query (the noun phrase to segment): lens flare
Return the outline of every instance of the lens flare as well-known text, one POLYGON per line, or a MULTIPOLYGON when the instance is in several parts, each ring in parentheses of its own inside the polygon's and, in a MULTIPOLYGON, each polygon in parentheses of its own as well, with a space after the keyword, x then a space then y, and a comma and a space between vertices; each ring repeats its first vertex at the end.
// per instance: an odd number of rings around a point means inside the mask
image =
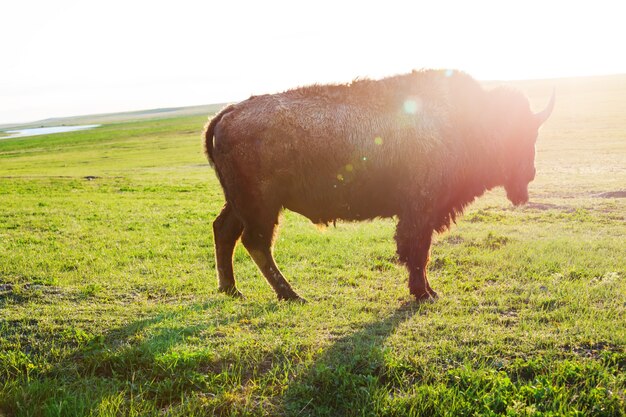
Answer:
POLYGON ((416 114, 422 111, 422 101, 420 98, 416 97, 410 97, 405 100, 403 104, 403 108, 405 113, 410 114, 416 114))
POLYGON ((383 140, 382 137, 378 136, 374 138, 374 143, 379 146, 383 144, 383 140))

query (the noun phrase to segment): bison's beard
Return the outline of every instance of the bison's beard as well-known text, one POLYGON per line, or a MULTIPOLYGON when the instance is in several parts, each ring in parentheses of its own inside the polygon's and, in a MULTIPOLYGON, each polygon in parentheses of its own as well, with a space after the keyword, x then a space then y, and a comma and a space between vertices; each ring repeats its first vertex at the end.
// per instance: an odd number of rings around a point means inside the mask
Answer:
POLYGON ((527 203, 529 199, 528 188, 527 184, 522 184, 524 185, 505 186, 506 194, 507 192, 507 197, 513 205, 517 206, 522 205, 527 203))

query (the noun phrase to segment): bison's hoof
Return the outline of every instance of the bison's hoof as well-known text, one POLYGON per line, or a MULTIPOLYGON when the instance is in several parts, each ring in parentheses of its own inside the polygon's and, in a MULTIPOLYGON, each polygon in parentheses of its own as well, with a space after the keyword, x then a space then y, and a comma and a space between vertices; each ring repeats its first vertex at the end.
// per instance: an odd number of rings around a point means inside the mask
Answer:
POLYGON ((278 294, 278 299, 281 300, 298 303, 303 304, 305 304, 307 301, 294 292, 293 293, 282 295, 278 294))
POLYGON ((218 290, 220 292, 228 295, 235 298, 244 298, 242 293, 234 286, 229 286, 227 287, 219 287, 218 290))
POLYGON ((433 292, 425 292, 421 294, 417 295, 418 294, 414 294, 415 298, 418 303, 433 302, 438 298, 438 296, 436 292, 432 291, 433 292))

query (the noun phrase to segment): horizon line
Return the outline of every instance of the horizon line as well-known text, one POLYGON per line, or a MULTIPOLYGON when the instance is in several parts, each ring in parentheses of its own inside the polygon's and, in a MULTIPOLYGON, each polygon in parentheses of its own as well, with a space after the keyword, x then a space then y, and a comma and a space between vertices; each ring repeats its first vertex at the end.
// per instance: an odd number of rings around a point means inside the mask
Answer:
MULTIPOLYGON (((136 113, 173 111, 197 107, 205 107, 230 104, 244 100, 246 98, 197 104, 148 107, 123 109, 91 113, 54 115, 39 119, 31 119, 20 121, 0 122, 0 132, 10 128, 41 123, 50 123, 59 120, 76 118, 95 117, 101 117, 136 113)), ((487 79, 475 78, 479 83, 506 83, 535 82, 559 80, 565 80, 591 78, 599 78, 621 76, 626 76, 626 72, 616 72, 612 73, 591 75, 579 75, 556 77, 539 77, 503 79, 487 79)), ((304 84, 292 88, 297 88, 307 86, 304 84)), ((385 78, 383 77, 371 78, 374 79, 385 78)), ((274 94, 272 93, 260 93, 263 94, 274 94)), ((273 92, 278 93, 279 91, 273 92)))

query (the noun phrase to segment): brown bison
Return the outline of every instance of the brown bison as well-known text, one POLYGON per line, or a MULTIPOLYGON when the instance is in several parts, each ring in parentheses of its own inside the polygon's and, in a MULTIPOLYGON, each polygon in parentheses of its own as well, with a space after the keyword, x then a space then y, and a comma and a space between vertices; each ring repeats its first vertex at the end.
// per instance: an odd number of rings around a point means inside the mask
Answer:
POLYGON ((235 296, 241 296, 235 284, 232 262, 234 248, 239 237, 280 300, 302 300, 286 280, 273 259, 272 244, 280 211, 284 208, 300 213, 315 223, 324 224, 340 219, 353 221, 398 216, 396 236, 398 259, 408 267, 410 293, 420 300, 438 297, 427 281, 426 271, 433 232, 448 229, 459 213, 478 196, 497 186, 504 186, 510 201, 517 206, 528 201, 528 185, 535 177, 534 158, 538 129, 551 113, 554 106, 554 94, 546 109, 536 115, 531 111, 528 101, 522 94, 502 87, 486 92, 471 76, 455 71, 423 70, 378 80, 361 79, 345 85, 316 85, 269 95, 256 96, 225 108, 210 121, 204 133, 206 155, 217 174, 227 202, 213 224, 219 290, 235 296))

